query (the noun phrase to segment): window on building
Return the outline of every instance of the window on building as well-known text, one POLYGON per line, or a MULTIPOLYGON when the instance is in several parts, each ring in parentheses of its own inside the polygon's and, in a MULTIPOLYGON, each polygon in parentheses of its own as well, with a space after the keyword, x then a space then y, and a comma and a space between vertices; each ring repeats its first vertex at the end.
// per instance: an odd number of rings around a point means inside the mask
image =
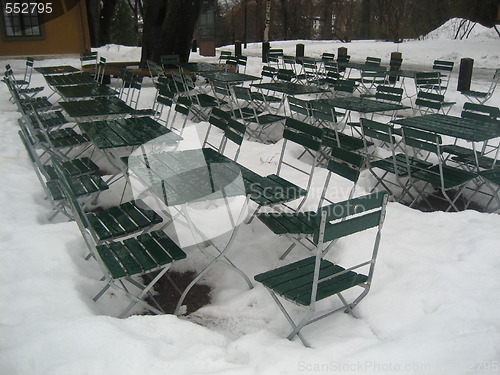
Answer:
MULTIPOLYGON (((38 37, 42 35, 40 24, 40 17, 37 11, 31 13, 28 6, 28 12, 16 12, 11 10, 13 9, 6 7, 5 1, 2 1, 3 24, 4 28, 4 34, 6 38, 38 37)), ((29 0, 16 1, 16 3, 21 4, 19 9, 23 10, 23 3, 29 4, 29 0)), ((24 9, 26 9, 25 5, 24 9)))

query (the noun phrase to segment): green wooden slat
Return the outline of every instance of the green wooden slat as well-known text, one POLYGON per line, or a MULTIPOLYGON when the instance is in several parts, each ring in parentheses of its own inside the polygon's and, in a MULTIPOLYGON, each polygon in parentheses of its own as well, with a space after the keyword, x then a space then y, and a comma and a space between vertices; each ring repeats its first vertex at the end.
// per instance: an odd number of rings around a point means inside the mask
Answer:
POLYGON ((314 264, 315 260, 314 256, 305 258, 296 262, 291 263, 287 265, 282 266, 272 270, 267 271, 258 275, 254 276, 254 279, 259 282, 264 283, 271 279, 280 275, 286 274, 296 269, 301 268, 309 264, 314 264))
POLYGON ((121 209, 140 227, 143 228, 147 227, 153 224, 158 224, 163 221, 162 217, 153 210, 146 208, 147 206, 144 202, 140 201, 133 201, 121 205, 121 209))
POLYGON ((285 129, 283 133, 283 138, 287 139, 288 140, 301 145, 312 150, 317 151, 321 148, 321 142, 316 140, 312 137, 304 134, 295 133, 287 129, 285 129))
POLYGON ((159 266, 155 261, 147 252, 144 248, 142 244, 135 238, 131 238, 123 241, 123 244, 134 257, 141 266, 144 272, 155 269, 159 266))
POLYGON ((139 227, 121 210, 121 206, 115 206, 103 211, 97 211, 95 215, 111 232, 111 235, 114 237, 121 236, 126 234, 130 234, 139 230, 139 227))
MULTIPOLYGON (((364 230, 374 227, 378 225, 380 220, 380 211, 371 213, 350 219, 334 224, 327 225, 325 229, 324 241, 330 241, 364 230)), ((317 244, 317 234, 315 234, 314 240, 317 244)))
MULTIPOLYGON (((323 299, 334 295, 350 288, 354 286, 359 285, 366 282, 367 278, 365 275, 359 274, 352 272, 348 273, 340 276, 327 281, 321 282, 318 286, 316 297, 317 302, 318 301, 323 299)), ((311 292, 295 297, 295 302, 304 305, 310 304, 311 292)))
POLYGON ((141 265, 133 258, 129 252, 127 247, 125 247, 122 243, 118 242, 114 242, 109 245, 110 250, 113 252, 126 271, 129 276, 140 274, 143 272, 141 265))
POLYGON ((94 213, 90 213, 86 215, 86 218, 90 226, 97 237, 102 241, 110 239, 113 237, 112 234, 104 224, 94 213))
POLYGON ((110 273, 113 279, 118 279, 127 276, 127 274, 125 270, 117 259, 114 254, 110 249, 108 245, 97 245, 96 249, 101 259, 106 267, 110 273))
POLYGON ((285 127, 290 128, 297 130, 302 133, 306 134, 312 137, 321 138, 323 134, 322 129, 321 129, 317 127, 295 119, 287 117, 285 123, 285 127))
POLYGON ((187 256, 185 252, 169 237, 165 233, 161 231, 155 231, 151 233, 152 237, 156 239, 160 244, 169 254, 172 259, 176 260, 180 260, 186 258, 187 256))
POLYGON ((316 212, 309 211, 309 212, 288 213, 276 214, 278 213, 262 214, 258 214, 257 217, 276 234, 312 234, 314 231, 316 222, 316 212))
POLYGON ((50 181, 46 182, 46 185, 49 190, 50 193, 53 201, 60 201, 64 199, 65 199, 64 193, 58 181, 56 180, 52 180, 54 181, 50 181))
POLYGON ((173 260, 163 247, 158 244, 152 237, 146 234, 141 235, 136 238, 147 250, 148 252, 159 265, 165 265, 171 263, 173 260))

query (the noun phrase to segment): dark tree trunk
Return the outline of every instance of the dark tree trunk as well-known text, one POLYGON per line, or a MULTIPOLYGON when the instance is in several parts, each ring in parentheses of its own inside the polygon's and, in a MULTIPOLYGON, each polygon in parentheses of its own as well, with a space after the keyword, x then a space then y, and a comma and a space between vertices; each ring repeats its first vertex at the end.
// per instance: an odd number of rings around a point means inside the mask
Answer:
POLYGON ((96 47, 100 46, 98 40, 100 33, 99 21, 100 13, 100 6, 98 0, 87 0, 86 2, 87 14, 91 44, 92 47, 96 47))
POLYGON ((165 55, 178 54, 182 62, 188 62, 194 30, 198 19, 201 5, 201 0, 150 0, 145 2, 144 29, 142 41, 142 46, 141 65, 146 67, 146 60, 160 61, 160 56, 165 55))
POLYGON ((360 35, 362 39, 369 39, 371 36, 371 0, 363 0, 362 3, 361 19, 360 30, 360 35))
POLYGON ((101 8, 101 1, 97 0, 86 0, 88 21, 89 23, 89 29, 92 47, 98 47, 110 43, 111 24, 115 11, 118 0, 105 0, 101 8))
POLYGON ((280 0, 281 4, 282 15, 283 19, 283 38, 284 40, 288 40, 288 36, 289 25, 288 12, 287 7, 286 0, 280 0))

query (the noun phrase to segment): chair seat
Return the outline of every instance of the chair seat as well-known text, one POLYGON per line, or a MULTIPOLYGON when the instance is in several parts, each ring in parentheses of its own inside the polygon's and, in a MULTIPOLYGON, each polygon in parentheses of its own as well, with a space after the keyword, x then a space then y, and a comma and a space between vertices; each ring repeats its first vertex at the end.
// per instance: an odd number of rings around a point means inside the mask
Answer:
MULTIPOLYGON (((338 133, 338 139, 341 148, 351 151, 355 150, 364 149, 364 143, 362 139, 358 138, 342 133, 338 133)), ((324 129, 324 134, 322 142, 323 145, 328 147, 333 146, 339 147, 334 131, 330 129, 324 129)), ((374 144, 371 142, 367 142, 368 147, 374 144)))
POLYGON ((306 195, 307 191, 275 174, 272 174, 265 177, 275 184, 274 189, 272 189, 272 192, 270 191, 269 197, 265 197, 272 203, 278 203, 287 202, 301 197, 306 195))
POLYGON ((471 90, 468 90, 460 92, 466 96, 471 97, 485 98, 490 94, 487 92, 483 92, 471 90))
POLYGON ((498 185, 500 185, 500 168, 493 168, 495 169, 491 169, 479 172, 479 175, 484 178, 498 185))
MULTIPOLYGON (((371 166, 384 170, 396 175, 401 176, 407 176, 408 172, 407 157, 403 154, 396 154, 394 157, 394 162, 392 157, 388 157, 384 159, 378 160, 371 162, 371 166)), ((411 162, 410 169, 412 173, 432 166, 433 164, 412 158, 409 158, 410 164, 411 162)))
MULTIPOLYGON (((109 187, 105 181, 101 177, 93 175, 83 175, 75 178, 72 178, 69 182, 74 195, 78 198, 87 196, 109 189, 109 187)), ((50 180, 52 181, 47 181, 46 185, 51 195, 53 200, 57 202, 66 199, 65 195, 59 181, 57 180, 50 180)))
MULTIPOLYGON (((447 189, 453 188, 464 184, 478 176, 474 173, 473 173, 460 169, 447 166, 443 166, 443 180, 444 188, 447 189)), ((431 183, 432 185, 441 186, 441 179, 440 174, 439 165, 435 165, 430 168, 425 170, 420 170, 411 174, 414 178, 431 183)))
POLYGON ((23 94, 25 95, 30 94, 34 94, 40 92, 44 90, 44 87, 42 86, 38 87, 34 87, 22 88, 18 89, 19 94, 23 94))
POLYGON ((271 114, 266 114, 255 117, 251 117, 247 119, 248 121, 260 124, 261 125, 265 125, 277 122, 285 119, 285 117, 283 116, 271 114))
POLYGON ((201 107, 214 107, 222 105, 227 104, 227 102, 220 100, 219 100, 214 97, 207 94, 197 94, 196 97, 201 107))
POLYGON ((478 156, 477 160, 477 164, 476 165, 476 160, 473 155, 469 155, 465 156, 456 156, 451 159, 459 163, 464 163, 470 165, 474 167, 477 165, 481 168, 486 170, 491 169, 499 165, 498 163, 498 159, 493 158, 484 156, 478 156))
MULTIPOLYGON (((301 305, 306 306, 310 304, 311 300, 315 263, 316 257, 310 257, 255 276, 255 280, 262 283, 266 288, 270 289, 275 293, 289 300, 301 305)), ((368 280, 367 276, 350 271, 346 271, 343 267, 334 264, 328 260, 322 259, 320 267, 320 279, 316 299, 318 301, 334 295, 357 285, 363 284, 368 280), (332 277, 339 274, 341 276, 332 277), (326 278, 326 280, 320 280, 326 278)))
POLYGON ((20 99, 19 103, 23 110, 23 112, 29 113, 30 112, 34 109, 38 111, 41 111, 46 110, 52 107, 53 105, 48 99, 47 97, 38 97, 34 98, 20 99))
POLYGON ((93 212, 86 214, 89 223, 100 241, 108 240, 123 236, 132 234, 162 222, 162 217, 152 210, 143 202, 139 200, 126 203, 106 209, 93 212))
MULTIPOLYGON (((65 124, 69 122, 65 117, 62 111, 53 111, 47 112, 38 113, 39 120, 44 128, 48 130, 52 128, 60 126, 65 124)), ((35 129, 39 129, 39 122, 34 114, 29 116, 29 120, 35 129)))
MULTIPOLYGON (((74 146, 90 142, 90 140, 86 134, 80 134, 74 131, 74 129, 61 129, 50 132, 48 135, 55 148, 73 147, 74 146)), ((41 135, 38 136, 39 141, 43 143, 46 139, 41 135)))
POLYGON ((459 156, 464 157, 471 155, 473 155, 473 150, 469 148, 457 145, 444 145, 443 144, 442 149, 443 152, 459 156))
POLYGON ((266 226, 276 234, 280 235, 283 234, 313 234, 317 224, 317 215, 315 211, 307 211, 309 212, 286 213, 265 213, 257 214, 257 218, 263 222, 266 226))
POLYGON ((178 245, 173 241, 162 231, 155 231, 149 234, 144 234, 123 241, 100 245, 96 247, 98 253, 113 279, 118 279, 131 276, 140 275, 153 271, 171 263, 175 260, 185 259, 186 255, 178 245))
MULTIPOLYGON (((93 174, 97 172, 99 168, 92 160, 87 157, 62 162, 61 164, 64 171, 67 175, 73 177, 82 175, 87 174, 93 174)), ((50 165, 45 165, 44 170, 50 180, 54 180, 58 179, 57 173, 54 167, 50 165)))

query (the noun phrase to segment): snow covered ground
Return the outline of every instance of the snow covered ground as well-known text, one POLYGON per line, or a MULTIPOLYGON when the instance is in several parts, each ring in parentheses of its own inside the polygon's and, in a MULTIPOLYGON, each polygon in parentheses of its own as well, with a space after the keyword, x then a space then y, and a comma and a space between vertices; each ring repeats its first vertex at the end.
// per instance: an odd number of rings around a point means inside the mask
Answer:
MULTIPOLYGON (((304 348, 299 340, 287 341, 289 326, 268 293, 258 284, 250 291, 239 277, 221 267, 215 267, 205 280, 212 288, 212 303, 187 317, 163 316, 134 316, 121 320, 113 317, 127 303, 121 297, 108 293, 95 304, 91 298, 101 287, 99 270, 94 261, 84 261, 85 246, 75 222, 50 224, 47 220, 50 210, 17 134, 18 113, 8 98, 6 87, 0 85, 0 140, 0 174, 4 181, 0 194, 0 301, 0 374, 197 374, 310 374, 314 373, 369 374, 500 374, 500 230, 500 215, 470 211, 455 213, 424 213, 396 203, 389 203, 372 289, 357 309, 360 320, 344 314, 337 314, 305 328, 303 332, 313 345, 311 349, 304 348)), ((458 66, 462 57, 475 59, 473 89, 486 90, 494 70, 500 66, 500 40, 479 35, 462 42, 439 37, 397 44, 375 41, 357 41, 345 45, 354 61, 362 61, 367 56, 380 56, 386 64, 392 51, 403 53, 403 66, 431 67, 433 59, 453 60, 456 65, 446 100, 457 101, 451 113, 458 115, 465 99, 456 90, 458 66)), ((250 224, 242 225, 230 258, 250 276, 279 265, 278 257, 288 245, 286 240, 275 236, 257 219, 250 224)), ((240 162, 263 174, 275 172, 277 152, 282 144, 268 145, 245 141, 240 162)), ((271 42, 293 55, 296 43, 305 43, 306 55, 320 56, 323 51, 335 52, 342 44, 330 41, 271 42)), ((140 49, 108 45, 98 51, 110 61, 139 59, 140 49)), ((339 242, 333 258, 341 260, 365 242, 366 236, 362 234, 339 242)), ((175 265, 177 270, 200 270, 205 261, 198 252, 190 251, 187 259, 175 265)), ((250 45, 243 53, 250 56, 247 73, 260 74, 260 45, 250 45)), ((56 57, 35 62, 37 66, 68 64, 79 66, 78 58, 56 57)), ((151 107, 155 90, 148 80, 141 98, 141 107, 151 107)), ((337 177, 333 185, 336 199, 345 198, 349 183, 337 177)), ((3 64, 10 62, 19 75, 23 70, 24 60, 2 60, 3 64)), ((365 171, 360 180, 360 191, 374 183, 365 171)), ((500 89, 487 104, 500 106, 500 89)), ((317 175, 314 188, 322 186, 325 170, 317 175)), ((217 61, 193 54, 192 61, 217 61)), ((44 84, 43 78, 34 73, 34 84, 44 84)), ((297 260, 301 255, 295 251, 286 260, 297 260)), ((203 130, 206 124, 192 124, 203 130)))

